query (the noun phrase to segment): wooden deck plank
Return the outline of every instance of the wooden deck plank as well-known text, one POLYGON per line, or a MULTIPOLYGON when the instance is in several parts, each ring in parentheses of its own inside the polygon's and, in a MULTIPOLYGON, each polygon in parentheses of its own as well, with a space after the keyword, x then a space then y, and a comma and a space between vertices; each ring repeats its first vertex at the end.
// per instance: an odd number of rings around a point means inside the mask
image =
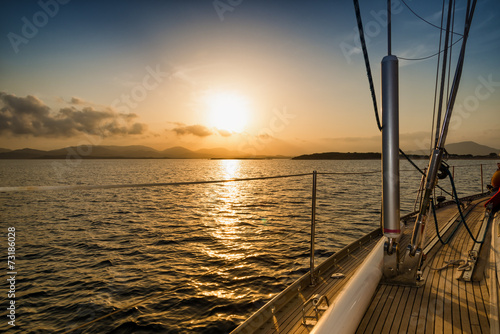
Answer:
MULTIPOLYGON (((461 328, 461 333, 470 333, 471 329, 467 305, 466 282, 454 279, 457 283, 457 288, 456 292, 458 309, 458 315, 460 320, 461 328)), ((456 245, 456 259, 463 258, 464 241, 466 238, 466 232, 464 228, 461 228, 457 234, 458 242, 453 243, 456 245)))
MULTIPOLYGON (((427 311, 428 311, 431 298, 432 286, 431 284, 426 284, 433 281, 435 274, 435 270, 430 270, 425 278, 425 282, 424 286, 419 289, 424 289, 421 302, 418 309, 418 316, 416 324, 415 333, 418 334, 425 334, 425 329, 427 325, 428 315, 427 311)), ((432 320, 433 322, 433 318, 428 320, 432 320)))
POLYGON ((411 289, 410 287, 402 287, 402 292, 398 306, 394 315, 392 325, 390 329, 389 333, 394 334, 396 334, 400 332, 400 328, 402 321, 403 315, 410 298, 409 297, 411 289))
POLYGON ((389 286, 389 291, 386 290, 387 297, 384 302, 383 306, 378 308, 374 314, 375 316, 378 312, 377 318, 379 319, 376 322, 369 324, 369 328, 373 329, 373 333, 381 333, 385 323, 387 319, 387 315, 392 305, 393 300, 397 290, 398 290, 398 286, 389 286))
MULTIPOLYGON (((461 316, 460 311, 460 300, 459 289, 460 289, 458 280, 455 279, 455 272, 450 269, 451 275, 451 286, 450 295, 452 310, 451 309, 452 317, 452 321, 453 333, 463 333, 462 326, 461 316)), ((450 245, 451 253, 451 259, 456 259, 461 255, 460 251, 457 247, 457 245, 450 245)))
MULTIPOLYGON (((472 333, 471 310, 472 305, 470 304, 471 294, 470 296, 471 283, 460 280, 458 281, 461 311, 461 316, 462 332, 472 333)), ((460 238, 464 241, 460 244, 462 244, 461 253, 461 259, 467 259, 469 250, 472 249, 473 242, 465 228, 462 226, 460 238)), ((470 225, 471 231, 478 230, 477 225, 477 217, 475 217, 474 213, 471 213, 466 219, 467 224, 470 225)), ((475 305, 473 307, 475 310, 475 305)))
POLYGON ((400 306, 400 304, 405 304, 401 300, 403 293, 404 287, 400 286, 397 286, 394 294, 394 298, 390 303, 390 307, 388 312, 386 316, 386 319, 384 325, 382 329, 382 332, 388 333, 392 330, 391 329, 393 326, 398 327, 399 323, 398 319, 396 319, 396 315, 398 310, 400 306), (398 322, 398 324, 395 323, 398 322))
MULTIPOLYGON (((419 318, 420 307, 425 289, 422 287, 418 288, 414 288, 416 289, 416 294, 413 305, 412 306, 411 313, 407 329, 407 333, 416 333, 418 320, 419 318)), ((429 268, 425 268, 422 275, 425 280, 428 276, 429 274, 429 268)))
MULTIPOLYGON (((434 278, 432 282, 429 282, 435 290, 429 304, 430 310, 429 315, 427 318, 426 333, 439 333, 443 332, 444 324, 444 303, 445 297, 446 275, 446 270, 434 270, 434 278)), ((436 268, 440 268, 444 266, 448 260, 446 249, 447 247, 443 246, 440 254, 437 254, 433 264, 436 268)))
POLYGON ((483 280, 480 283, 480 287, 481 295, 484 305, 487 318, 488 322, 488 327, 489 329, 491 325, 489 321, 490 309, 490 293, 488 289, 488 285, 490 281, 490 272, 488 266, 486 266, 483 280))
POLYGON ((410 289, 408 296, 401 320, 401 322, 399 326, 398 333, 407 333, 410 321, 412 314, 412 310, 415 300, 417 293, 418 288, 414 287, 408 287, 409 291, 410 289))
POLYGON ((365 315, 362 320, 356 332, 357 334, 361 334, 365 333, 365 332, 368 327, 368 325, 376 310, 379 306, 378 306, 381 299, 384 294, 385 290, 388 286, 384 285, 379 285, 372 300, 368 309, 365 313, 365 315))
MULTIPOLYGON (((468 307, 469 318, 471 323, 471 333, 481 333, 480 320, 479 322, 478 310, 474 293, 474 282, 466 282, 466 288, 468 307)), ((471 231, 476 239, 481 226, 482 221, 482 217, 476 213, 470 215, 470 218, 467 223, 471 225, 471 231)), ((467 247, 468 248, 463 251, 467 252, 474 247, 475 242, 470 237, 467 247)))
MULTIPOLYGON (((454 275, 453 271, 448 269, 444 274, 444 280, 445 280, 443 296, 443 328, 442 326, 443 333, 453 333, 453 323, 452 306, 453 308, 452 299, 452 294, 454 275)), ((446 261, 452 260, 452 248, 448 246, 444 247, 446 253, 445 254, 446 261)), ((436 331, 440 330, 436 325, 436 331)))
POLYGON ((490 329, 489 325, 488 314, 486 307, 485 300, 489 300, 489 295, 487 296, 483 296, 483 294, 481 290, 481 284, 483 284, 482 280, 481 282, 475 282, 474 287, 474 296, 476 303, 478 314, 479 322, 481 329, 482 332, 486 332, 490 329))
MULTIPOLYGON (((462 223, 448 245, 437 244, 430 253, 423 275, 425 282, 423 286, 419 288, 387 287, 383 289, 384 284, 380 285, 376 295, 358 328, 357 333, 365 333, 369 329, 376 333, 489 333, 486 301, 488 292, 487 281, 477 282, 457 281, 457 266, 452 266, 440 271, 430 269, 442 267, 448 261, 467 258, 468 252, 474 244, 462 223)), ((482 220, 482 206, 475 206, 466 219, 474 235, 478 233, 482 220)), ((456 207, 451 207, 446 209, 445 215, 439 213, 438 218, 440 228, 450 220, 445 217, 453 216, 457 211, 456 207)), ((429 227, 434 225, 433 221, 429 220, 429 227)))

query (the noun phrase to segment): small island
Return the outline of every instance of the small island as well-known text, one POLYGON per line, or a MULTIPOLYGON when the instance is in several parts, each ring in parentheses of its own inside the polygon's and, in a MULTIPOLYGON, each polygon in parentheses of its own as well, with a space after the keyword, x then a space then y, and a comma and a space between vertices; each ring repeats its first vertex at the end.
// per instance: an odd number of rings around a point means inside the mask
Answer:
MULTIPOLYGON (((297 156, 292 158, 292 160, 381 160, 381 153, 371 152, 367 153, 351 152, 326 152, 324 153, 316 153, 297 156)), ((500 157, 497 153, 490 153, 489 155, 455 154, 451 154, 445 155, 445 158, 450 159, 458 159, 462 160, 471 159, 477 159, 481 160, 492 159, 499 159, 500 157)), ((419 159, 429 159, 428 155, 411 154, 407 154, 408 157, 414 160, 419 159)), ((405 159, 406 157, 400 154, 400 159, 405 159)))
POLYGON ((366 153, 350 152, 346 153, 338 152, 326 152, 324 153, 316 153, 312 154, 302 155, 292 158, 292 160, 381 160, 381 153, 377 153, 373 152, 366 153))

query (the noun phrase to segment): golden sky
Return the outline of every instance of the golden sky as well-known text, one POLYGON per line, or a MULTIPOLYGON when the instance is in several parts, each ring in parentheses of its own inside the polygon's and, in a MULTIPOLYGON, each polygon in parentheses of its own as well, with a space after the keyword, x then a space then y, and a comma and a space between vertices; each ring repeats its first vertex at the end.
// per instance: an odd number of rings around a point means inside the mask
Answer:
MULTIPOLYGON (((376 125, 363 59, 356 34, 356 21, 352 3, 336 1, 307 2, 303 1, 114 1, 43 0, 37 1, 5 1, 0 15, 2 38, 0 44, 0 147, 12 149, 23 148, 52 149, 81 144, 108 145, 145 145, 160 149, 178 146, 194 149, 220 147, 252 153, 292 155, 328 151, 380 151, 380 134, 376 125)), ((472 25, 463 76, 447 142, 473 141, 496 148, 500 148, 500 65, 500 4, 496 1, 479 1, 472 25)), ((427 149, 430 141, 437 56, 426 60, 414 61, 400 60, 400 119, 401 147, 407 151, 427 149)), ((419 58, 434 54, 438 51, 439 30, 418 18, 400 1, 393 1, 393 54, 405 58, 419 58)), ((386 53, 386 22, 385 1, 365 1, 360 2, 379 104, 380 61, 386 53)), ((424 2, 406 1, 414 11, 431 23, 440 25, 441 5, 431 1, 424 2)), ((456 30, 462 32, 465 1, 457 1, 456 30)), ((454 64, 461 42, 453 48, 454 64)))

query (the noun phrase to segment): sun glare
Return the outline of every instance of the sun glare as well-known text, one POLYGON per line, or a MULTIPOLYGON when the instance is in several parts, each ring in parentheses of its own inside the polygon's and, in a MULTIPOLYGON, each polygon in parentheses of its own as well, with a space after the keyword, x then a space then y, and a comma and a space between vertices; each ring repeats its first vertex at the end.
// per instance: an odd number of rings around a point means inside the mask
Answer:
POLYGON ((208 109, 208 114, 210 126, 216 127, 217 129, 232 132, 239 132, 243 131, 248 121, 249 110, 248 109, 248 101, 243 96, 230 92, 216 92, 208 96, 206 101, 208 109))

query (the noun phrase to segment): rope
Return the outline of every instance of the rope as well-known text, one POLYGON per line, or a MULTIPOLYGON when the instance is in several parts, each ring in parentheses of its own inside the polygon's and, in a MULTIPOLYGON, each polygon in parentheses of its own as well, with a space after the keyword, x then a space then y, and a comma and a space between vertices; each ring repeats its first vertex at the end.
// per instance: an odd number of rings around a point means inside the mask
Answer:
POLYGON ((473 236, 473 234, 470 229, 465 220, 465 218, 462 212, 460 202, 458 198, 458 197, 455 185, 452 175, 448 168, 446 168, 446 171, 450 179, 451 184, 454 196, 455 196, 455 202, 456 202, 461 219, 467 231, 471 238, 474 242, 475 243, 483 244, 486 238, 486 234, 483 238, 483 240, 479 241, 473 236))
POLYGON ((453 231, 447 239, 446 241, 443 241, 441 236, 439 232, 439 229, 437 215, 436 213, 434 203, 432 198, 431 201, 431 206, 435 225, 436 233, 441 244, 445 245, 448 244, 451 239, 458 229, 460 225, 460 223, 464 221, 462 218, 462 221, 458 223, 453 231))
POLYGON ((365 39, 361 15, 360 13, 359 2, 358 0, 353 0, 354 4, 359 33, 360 37, 365 64, 368 79, 374 108, 377 125, 379 130, 382 130, 382 126, 380 120, 377 106, 377 102, 375 92, 371 70, 365 39))
POLYGON ((461 268, 466 264, 466 260, 462 259, 456 259, 458 260, 444 261, 445 265, 441 267, 435 268, 436 267, 427 266, 430 268, 428 269, 440 271, 445 269, 451 266, 458 265, 459 265, 459 269, 459 270, 463 270, 465 269, 460 269, 461 268))
MULTIPOLYGON (((174 289, 166 291, 158 292, 138 301, 127 305, 112 312, 91 321, 90 321, 68 331, 64 332, 60 334, 68 334, 98 322, 107 318, 113 315, 132 308, 145 303, 153 299, 161 296, 168 292, 172 292, 174 289)), ((260 248, 252 253, 261 252, 272 247, 275 245, 294 235, 304 231, 305 230, 310 228, 310 225, 308 225, 297 231, 293 231, 287 234, 269 245, 264 246, 260 248)), ((227 261, 222 265, 207 272, 200 276, 200 278, 214 273, 234 262, 247 260, 251 255, 248 255, 242 259, 235 259, 227 261)), ((180 304, 183 301, 181 300, 170 307, 172 308, 180 304)))
MULTIPOLYGON (((426 176, 426 173, 425 173, 413 162, 409 156, 407 156, 405 152, 401 149, 399 149, 400 152, 410 163, 415 168, 423 175, 426 176)), ((454 196, 453 195, 438 185, 435 186, 437 187, 450 196, 454 196)))
POLYGON ((281 175, 264 177, 242 178, 237 178, 222 180, 194 181, 179 182, 157 183, 122 184, 108 185, 98 185, 76 186, 26 186, 4 187, 0 187, 0 192, 12 192, 35 191, 46 191, 55 190, 59 191, 66 190, 85 190, 104 189, 127 188, 159 187, 170 186, 192 185, 221 183, 234 182, 247 181, 262 180, 284 178, 301 177, 311 175, 313 173, 304 173, 302 174, 281 175))

